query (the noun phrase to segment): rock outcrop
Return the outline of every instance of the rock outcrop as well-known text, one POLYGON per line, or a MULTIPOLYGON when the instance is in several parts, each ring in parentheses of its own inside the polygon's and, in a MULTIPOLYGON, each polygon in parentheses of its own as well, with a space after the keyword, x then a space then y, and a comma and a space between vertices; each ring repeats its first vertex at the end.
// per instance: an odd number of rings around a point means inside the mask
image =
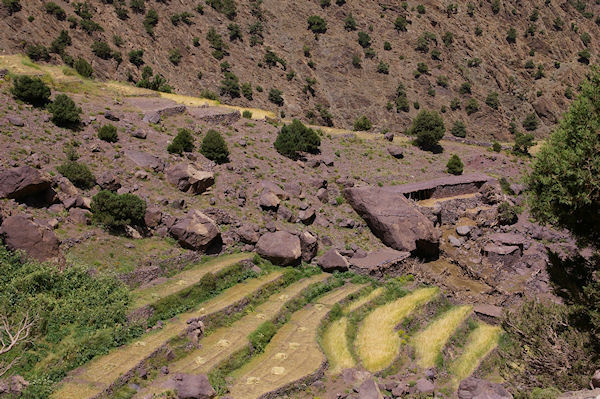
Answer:
POLYGON ((167 181, 171 184, 175 186, 181 191, 196 195, 204 192, 215 183, 213 172, 202 171, 196 168, 193 164, 185 163, 180 163, 169 168, 166 172, 167 181))
POLYGON ((0 172, 0 198, 14 199, 20 202, 45 202, 49 200, 52 195, 51 180, 40 171, 29 166, 20 166, 22 167, 13 168, 0 172))
POLYGON ((513 397, 502 385, 489 382, 489 381, 484 380, 473 377, 469 377, 461 382, 458 389, 458 399, 512 399, 513 397))
POLYGON ((332 248, 324 254, 317 260, 317 264, 326 272, 341 271, 348 271, 350 264, 346 258, 339 253, 336 249, 332 248))
POLYGON ((215 222, 206 215, 199 211, 193 210, 188 213, 185 218, 178 221, 169 229, 169 233, 177 240, 181 246, 192 250, 205 251, 220 242, 220 232, 215 222))
POLYGON ((440 234, 431 221, 420 212, 416 208, 404 195, 387 188, 365 187, 356 187, 344 189, 344 194, 349 203, 353 208, 365 221, 374 234, 385 244, 399 251, 407 251, 414 255, 426 258, 437 258, 439 251, 439 242, 440 234))
POLYGON ((210 384, 207 376, 203 374, 196 375, 186 374, 177 374, 173 377, 174 387, 177 393, 177 399, 211 399, 216 396, 216 392, 210 384))
POLYGON ((285 231, 278 231, 271 233, 267 233, 260 237, 256 245, 256 249, 259 254, 273 263, 282 266, 297 264, 302 254, 300 240, 297 236, 285 231))
POLYGON ((60 256, 59 245, 60 247, 60 241, 56 236, 52 230, 37 223, 20 214, 15 216, 11 216, 5 219, 0 227, 0 236, 2 236, 7 247, 12 250, 23 250, 31 257, 40 261, 58 260, 60 256))

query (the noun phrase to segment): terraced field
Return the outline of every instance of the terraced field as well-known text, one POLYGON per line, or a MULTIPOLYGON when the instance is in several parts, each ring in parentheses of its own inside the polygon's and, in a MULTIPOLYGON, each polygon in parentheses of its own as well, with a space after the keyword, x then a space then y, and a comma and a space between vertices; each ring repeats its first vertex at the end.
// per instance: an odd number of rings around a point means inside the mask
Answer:
POLYGON ((477 326, 469 335, 466 343, 459 357, 450 364, 449 369, 453 377, 452 383, 456 388, 461 380, 471 375, 477 368, 482 360, 493 350, 497 347, 500 336, 502 332, 501 328, 497 326, 492 326, 480 321, 477 326))
MULTIPOLYGON (((184 357, 169 365, 170 373, 179 372, 195 374, 206 374, 222 362, 249 344, 248 335, 258 328, 264 322, 270 320, 277 316, 288 302, 295 298, 311 285, 324 281, 330 275, 326 274, 320 274, 301 280, 274 294, 251 312, 229 326, 219 328, 201 340, 199 349, 191 351, 184 357)), ((170 388, 168 375, 155 381, 149 386, 139 392, 135 397, 144 397, 151 393, 159 393, 170 388)))
POLYGON ((281 278, 282 272, 274 272, 258 278, 249 279, 226 290, 212 299, 202 303, 200 307, 191 311, 181 314, 165 323, 163 328, 143 335, 140 339, 130 344, 114 350, 108 354, 94 360, 84 367, 76 371, 70 376, 59 390, 54 393, 53 398, 60 399, 82 399, 92 397, 103 392, 122 375, 132 370, 140 362, 148 357, 163 345, 183 331, 186 325, 186 320, 217 313, 243 300, 281 278))
POLYGON ((283 391, 288 387, 320 371, 326 360, 317 343, 317 334, 319 326, 330 310, 333 305, 339 302, 351 294, 360 290, 362 286, 351 284, 347 284, 320 298, 317 303, 293 314, 289 322, 282 327, 273 338, 262 355, 255 358, 233 374, 234 382, 230 390, 231 397, 238 399, 251 399, 258 398, 267 393, 275 391, 283 391))

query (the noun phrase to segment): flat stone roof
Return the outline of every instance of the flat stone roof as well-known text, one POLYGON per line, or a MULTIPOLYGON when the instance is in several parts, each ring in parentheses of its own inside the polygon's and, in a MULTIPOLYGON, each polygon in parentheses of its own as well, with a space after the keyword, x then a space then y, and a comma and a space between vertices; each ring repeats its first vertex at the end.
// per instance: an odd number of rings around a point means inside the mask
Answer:
POLYGON ((472 184, 483 184, 487 182, 495 180, 494 178, 482 173, 474 173, 465 175, 453 176, 455 175, 425 181, 412 183, 396 186, 388 186, 383 189, 398 193, 406 194, 428 190, 433 190, 440 187, 443 187, 472 184))

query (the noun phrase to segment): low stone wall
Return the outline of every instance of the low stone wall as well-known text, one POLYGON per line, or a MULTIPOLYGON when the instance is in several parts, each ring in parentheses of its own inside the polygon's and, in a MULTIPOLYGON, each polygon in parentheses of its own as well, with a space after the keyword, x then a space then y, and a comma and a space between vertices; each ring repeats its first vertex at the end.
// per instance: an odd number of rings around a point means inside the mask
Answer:
POLYGON ((496 179, 481 173, 471 174, 456 176, 451 176, 420 182, 406 184, 398 186, 388 187, 385 189, 395 192, 404 194, 407 198, 417 200, 423 200, 431 198, 442 198, 460 195, 476 193, 485 183, 494 181, 496 179))

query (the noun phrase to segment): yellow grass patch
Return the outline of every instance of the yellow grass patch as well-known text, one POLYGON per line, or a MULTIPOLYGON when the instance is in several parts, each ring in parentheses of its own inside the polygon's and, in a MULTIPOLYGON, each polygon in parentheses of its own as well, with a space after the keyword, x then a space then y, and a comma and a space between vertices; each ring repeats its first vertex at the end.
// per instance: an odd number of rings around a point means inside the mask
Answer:
POLYGON ((238 254, 223 255, 188 269, 169 278, 164 283, 154 286, 135 290, 132 294, 133 298, 132 309, 136 309, 152 303, 198 283, 205 274, 212 273, 216 273, 241 261, 252 257, 252 253, 236 253, 238 254))
POLYGON ((136 367, 139 362, 151 355, 154 351, 183 331, 187 325, 187 320, 218 312, 239 301, 268 284, 273 282, 282 276, 282 272, 275 272, 258 278, 247 280, 225 291, 212 299, 200 304, 199 308, 192 311, 181 314, 165 323, 163 328, 146 334, 129 344, 114 350, 104 356, 95 359, 85 366, 75 371, 62 387, 53 394, 51 398, 60 399, 86 399, 101 393, 120 376, 136 367), (83 397, 82 392, 90 392, 83 397))
POLYGON ((327 328, 322 338, 322 346, 329 362, 329 366, 328 373, 332 375, 336 375, 345 369, 355 367, 355 362, 348 348, 348 344, 346 336, 346 332, 348 321, 346 317, 343 317, 331 323, 327 328))
POLYGON ((348 314, 358 309, 381 295, 385 291, 385 287, 380 287, 361 297, 345 306, 343 309, 343 314, 348 314))
POLYGON ((377 308, 368 315, 363 321, 359 327, 356 339, 356 346, 357 352, 365 368, 370 371, 374 372, 383 370, 391 364, 397 355, 400 347, 400 337, 394 330, 395 326, 399 323, 414 310, 421 305, 429 301, 438 293, 438 289, 436 287, 419 289, 397 300, 384 305, 377 308))
POLYGON ((319 347, 316 337, 320 323, 327 314, 331 306, 364 287, 352 284, 348 284, 335 290, 319 299, 316 304, 307 307, 293 314, 289 322, 282 327, 273 338, 262 355, 257 357, 235 372, 233 376, 235 380, 230 392, 231 396, 237 399, 253 399, 258 398, 267 393, 294 382, 315 372, 319 369, 325 360, 324 356, 319 347))
POLYGON ((411 339, 411 343, 415 350, 417 364, 421 367, 426 368, 433 367, 444 346, 451 336, 466 319, 472 311, 472 306, 461 306, 450 309, 428 325, 425 329, 418 333, 411 339))
POLYGON ((490 325, 480 322, 476 328, 469 334, 466 344, 461 355, 452 362, 449 368, 450 372, 454 375, 453 380, 454 385, 457 385, 460 381, 469 376, 476 370, 480 363, 497 345, 502 331, 500 327, 490 325))

